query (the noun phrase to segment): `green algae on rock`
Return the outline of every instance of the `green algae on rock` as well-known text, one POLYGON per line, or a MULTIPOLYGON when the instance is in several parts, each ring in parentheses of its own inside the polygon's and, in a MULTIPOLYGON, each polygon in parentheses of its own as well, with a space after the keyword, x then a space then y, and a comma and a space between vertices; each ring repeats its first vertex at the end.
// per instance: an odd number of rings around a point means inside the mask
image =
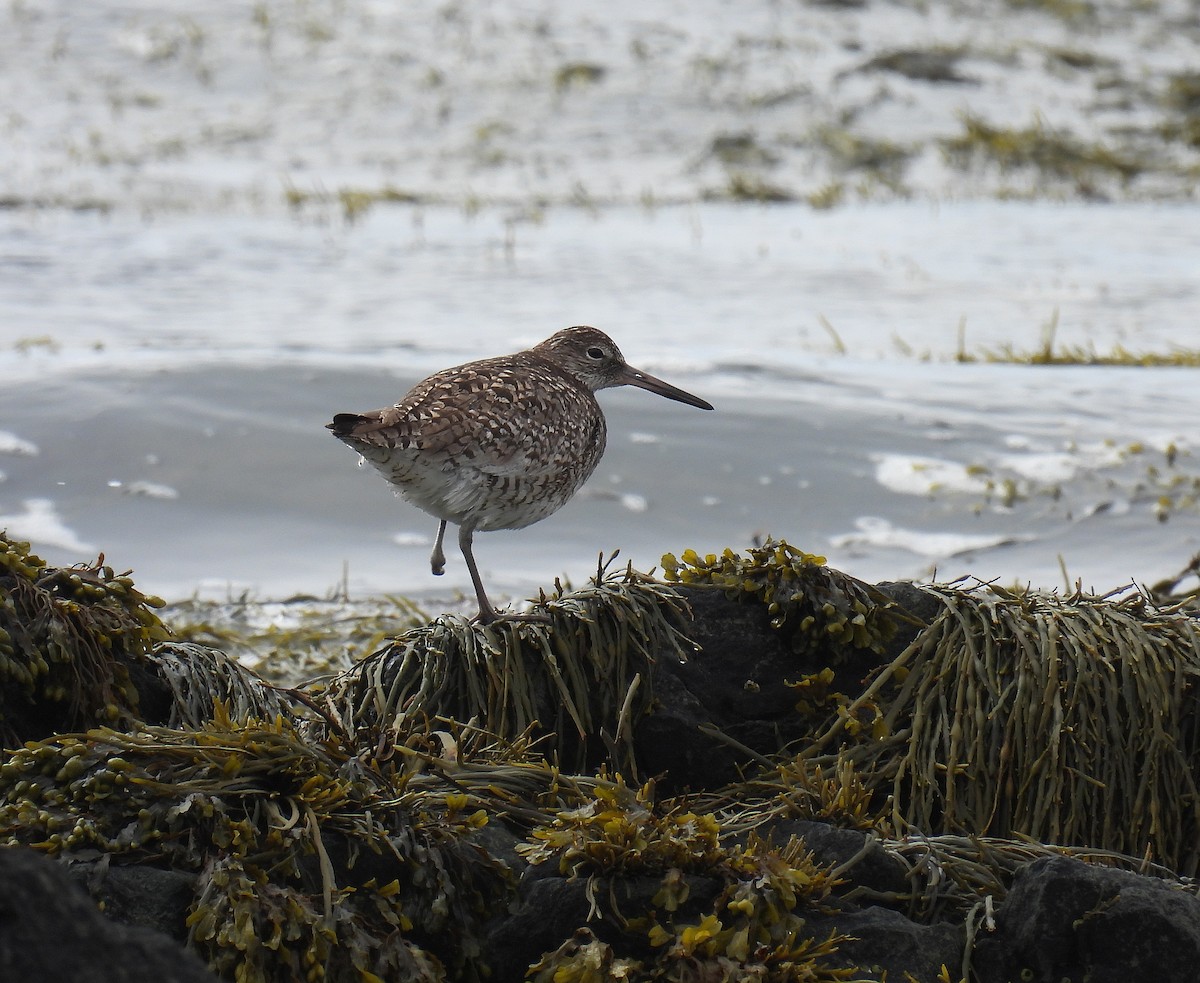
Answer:
POLYGON ((881 652, 902 620, 912 620, 887 596, 874 587, 826 565, 825 557, 805 552, 782 540, 767 539, 762 545, 747 548, 748 558, 726 548, 719 557, 715 553, 702 557, 694 550, 685 550, 679 559, 668 553, 661 559, 666 580, 687 585, 711 585, 725 590, 728 596, 757 600, 768 606, 773 627, 787 631, 798 654, 814 653, 831 643, 836 647, 850 647, 881 652))

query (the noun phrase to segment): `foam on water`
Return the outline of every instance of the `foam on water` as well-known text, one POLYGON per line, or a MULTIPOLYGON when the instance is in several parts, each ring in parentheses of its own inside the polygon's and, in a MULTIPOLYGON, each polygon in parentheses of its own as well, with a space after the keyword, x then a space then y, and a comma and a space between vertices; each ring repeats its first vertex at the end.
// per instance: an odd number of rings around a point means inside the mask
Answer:
POLYGON ((888 490, 902 494, 917 495, 926 495, 934 491, 983 494, 988 490, 987 482, 966 465, 951 461, 934 458, 895 454, 881 454, 875 456, 876 464, 875 476, 877 481, 888 490))
POLYGON ((326 367, 388 364, 419 375, 485 354, 517 350, 570 323, 595 323, 617 337, 631 363, 671 378, 704 378, 733 395, 786 394, 820 383, 821 358, 845 354, 890 365, 954 357, 964 321, 967 352, 1039 349, 1045 323, 1057 314, 1056 343, 1096 350, 1167 351, 1194 336, 1193 312, 1200 307, 1200 205, 1084 205, 978 202, 954 206, 909 202, 814 212, 804 207, 695 206, 663 209, 612 208, 597 216, 579 209, 557 209, 521 232, 510 253, 492 251, 503 216, 434 208, 378 208, 354 226, 333 229, 272 217, 184 216, 153 224, 129 215, 0 213, 0 268, 33 251, 40 261, 0 281, 0 368, 9 382, 96 371, 150 371, 198 362, 268 366, 282 359, 326 367), (419 240, 412 233, 413 213, 423 215, 419 240))
POLYGON ((900 528, 882 517, 864 516, 855 520, 856 532, 839 534, 830 538, 830 544, 839 549, 897 549, 906 551, 928 559, 946 559, 1027 540, 1032 537, 1011 535, 954 533, 900 528))
POLYGON ((35 456, 39 453, 37 445, 14 434, 6 431, 0 431, 0 454, 6 454, 30 456, 35 456))
POLYGON ((76 532, 65 524, 56 509, 54 502, 49 499, 35 498, 22 500, 23 511, 5 515, 0 513, 0 530, 5 530, 10 537, 16 540, 30 542, 41 548, 47 547, 78 555, 82 558, 94 556, 98 548, 81 539, 76 532))

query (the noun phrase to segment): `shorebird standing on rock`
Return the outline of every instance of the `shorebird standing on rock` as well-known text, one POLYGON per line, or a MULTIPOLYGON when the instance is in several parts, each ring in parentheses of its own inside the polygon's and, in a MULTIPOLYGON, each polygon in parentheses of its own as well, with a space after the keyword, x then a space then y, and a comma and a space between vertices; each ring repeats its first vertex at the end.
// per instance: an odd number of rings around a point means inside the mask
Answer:
POLYGON ((627 384, 710 411, 710 403, 628 365, 612 339, 594 327, 578 326, 564 329, 531 349, 443 370, 420 382, 392 407, 360 414, 340 412, 326 428, 362 456, 410 503, 441 520, 430 562, 435 576, 444 573, 443 539, 448 522, 459 526, 459 544, 472 579, 479 606, 478 621, 546 620, 538 616, 500 615, 487 598, 472 551, 474 532, 522 528, 553 514, 570 499, 594 471, 606 446, 606 422, 594 392, 627 384))

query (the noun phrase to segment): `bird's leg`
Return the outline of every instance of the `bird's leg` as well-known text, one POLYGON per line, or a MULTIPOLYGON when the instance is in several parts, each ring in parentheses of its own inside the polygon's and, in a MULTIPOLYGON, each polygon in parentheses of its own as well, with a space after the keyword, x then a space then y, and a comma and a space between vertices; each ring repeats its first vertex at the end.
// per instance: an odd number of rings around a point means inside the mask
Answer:
POLYGON ((487 597, 473 554, 473 527, 469 524, 462 524, 459 529, 459 545, 472 579, 479 606, 479 613, 476 620, 484 624, 495 622, 500 616, 487 597))
POLYGON ((447 520, 441 520, 436 538, 435 544, 430 558, 431 568, 433 575, 438 576, 442 576, 445 571, 445 557, 443 549, 443 541, 447 524, 447 520))
POLYGON ((473 555, 473 528, 467 523, 459 528, 459 545, 471 576, 476 593, 479 606, 479 613, 474 620, 482 624, 490 624, 500 620, 509 621, 520 621, 550 623, 550 618, 544 615, 499 613, 493 606, 487 596, 473 555))

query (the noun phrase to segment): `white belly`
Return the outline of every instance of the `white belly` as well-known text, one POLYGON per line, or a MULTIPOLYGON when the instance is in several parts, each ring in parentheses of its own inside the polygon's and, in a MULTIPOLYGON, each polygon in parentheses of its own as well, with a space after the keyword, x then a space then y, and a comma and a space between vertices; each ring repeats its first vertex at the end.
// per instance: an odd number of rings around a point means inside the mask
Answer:
POLYGON ((468 524, 480 531, 522 528, 547 517, 563 506, 589 477, 596 464, 586 468, 562 468, 546 473, 513 472, 501 474, 482 470, 467 463, 452 464, 444 461, 432 466, 420 453, 393 450, 387 454, 364 456, 364 460, 380 472, 406 501, 431 515, 458 525, 468 524))

